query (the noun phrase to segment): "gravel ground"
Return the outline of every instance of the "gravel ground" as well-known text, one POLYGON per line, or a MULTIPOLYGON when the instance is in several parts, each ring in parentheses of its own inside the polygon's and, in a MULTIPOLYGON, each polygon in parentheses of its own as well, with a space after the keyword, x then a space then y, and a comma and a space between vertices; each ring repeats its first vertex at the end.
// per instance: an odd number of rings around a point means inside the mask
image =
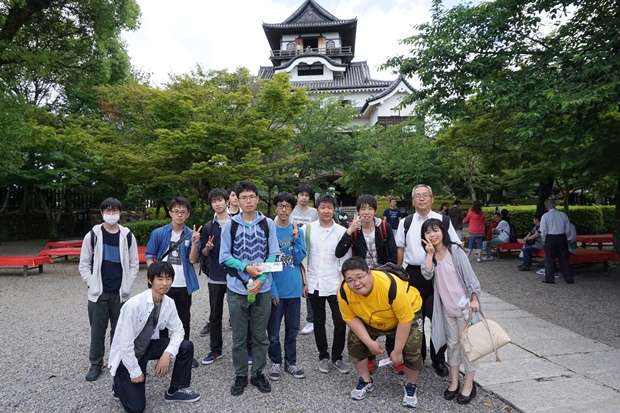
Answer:
MULTIPOLYGON (((57 263, 45 265, 43 275, 32 269, 28 278, 21 277, 21 269, 0 268, 0 330, 5 331, 0 350, 0 412, 123 412, 122 406, 110 396, 111 378, 106 369, 100 379, 92 383, 83 380, 88 368, 89 329, 86 308, 86 289, 79 276, 75 259, 67 260, 57 259, 57 263)), ((319 373, 313 336, 298 336, 298 365, 306 371, 307 379, 298 380, 285 373, 279 382, 272 382, 271 394, 262 394, 250 385, 241 397, 232 397, 229 390, 234 380, 230 349, 230 328, 224 327, 224 358, 209 366, 201 366, 193 370, 191 388, 203 395, 200 402, 184 405, 166 405, 163 400, 163 392, 169 383, 169 377, 160 379, 153 377, 155 363, 150 363, 147 384, 147 412, 196 412, 200 411, 253 412, 384 412, 408 411, 399 404, 402 398, 401 378, 384 366, 375 375, 376 389, 366 400, 358 402, 350 400, 349 393, 358 380, 354 372, 345 376, 334 370, 327 374, 319 373)), ((542 318, 614 347, 620 347, 618 312, 620 303, 615 294, 619 286, 618 268, 613 266, 609 273, 604 273, 601 265, 576 269, 575 285, 566 285, 562 280, 554 285, 542 284, 535 272, 521 273, 516 270, 519 261, 514 257, 474 265, 484 290, 542 318)), ((443 400, 442 394, 449 381, 436 375, 427 359, 427 368, 421 372, 418 382, 419 412, 517 412, 495 395, 481 390, 472 405, 462 406, 443 400)), ((201 359, 208 354, 208 337, 199 337, 197 333, 207 320, 208 297, 205 278, 200 278, 202 288, 193 296, 192 317, 192 339, 195 345, 197 358, 201 359)), ((38 253, 45 241, 33 241, 0 244, 0 255, 26 255, 38 253)), ((139 280, 134 287, 134 294, 142 291, 146 284, 139 280)), ((140 279, 146 280, 145 267, 141 266, 140 279)))

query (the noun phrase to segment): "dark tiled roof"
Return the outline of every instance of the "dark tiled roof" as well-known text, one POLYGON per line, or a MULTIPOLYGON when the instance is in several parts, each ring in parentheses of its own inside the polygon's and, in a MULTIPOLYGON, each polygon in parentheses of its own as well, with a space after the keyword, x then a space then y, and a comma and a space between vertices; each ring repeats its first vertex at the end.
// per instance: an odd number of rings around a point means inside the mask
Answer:
POLYGON ((326 21, 319 21, 299 22, 290 24, 282 23, 263 23, 263 28, 282 29, 307 28, 326 28, 343 26, 355 23, 357 22, 357 19, 350 19, 348 20, 326 21))
POLYGON ((264 29, 276 29, 299 28, 309 28, 314 27, 321 28, 356 24, 357 18, 344 20, 339 19, 327 11, 314 0, 306 0, 295 12, 281 23, 263 23, 264 29))
POLYGON ((397 79, 393 81, 393 83, 386 89, 380 93, 372 96, 368 98, 363 106, 359 111, 363 113, 368 107, 371 102, 375 101, 387 96, 394 91, 401 82, 404 82, 406 86, 410 88, 412 91, 415 90, 406 80, 402 75, 399 75, 397 79))
MULTIPOLYGON (((392 81, 375 80, 370 77, 370 72, 367 63, 365 62, 352 62, 344 73, 344 77, 333 80, 307 81, 290 81, 294 88, 305 87, 311 90, 343 90, 364 88, 369 89, 383 89, 389 87, 392 83, 392 81)), ((262 66, 259 71, 259 77, 263 79, 272 79, 275 71, 273 67, 268 67, 262 66)))

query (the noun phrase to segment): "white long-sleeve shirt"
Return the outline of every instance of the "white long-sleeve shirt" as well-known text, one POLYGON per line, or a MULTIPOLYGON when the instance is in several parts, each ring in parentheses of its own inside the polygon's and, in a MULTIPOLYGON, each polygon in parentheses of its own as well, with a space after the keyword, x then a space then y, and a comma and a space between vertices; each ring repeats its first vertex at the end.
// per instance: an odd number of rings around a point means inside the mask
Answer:
MULTIPOLYGON (((134 342, 144 327, 154 306, 151 288, 129 299, 122 307, 110 351, 108 364, 113 377, 121 362, 128 371, 132 379, 139 377, 142 373, 135 354, 134 342)), ((173 300, 167 296, 163 295, 158 322, 151 339, 159 339, 159 331, 167 328, 171 334, 169 345, 165 350, 175 357, 184 338, 184 329, 173 300)))
POLYGON ((307 280, 308 292, 311 294, 318 290, 320 296, 328 296, 337 294, 342 278, 340 271, 343 262, 351 256, 350 250, 341 258, 336 258, 335 253, 336 247, 346 230, 344 227, 335 223, 329 228, 322 228, 318 220, 304 227, 304 233, 310 230, 309 239, 310 242, 305 246, 308 253, 308 265, 307 280))
POLYGON ((552 208, 546 213, 542 216, 540 224, 541 237, 544 241, 547 235, 560 235, 564 234, 569 235, 571 231, 569 218, 564 212, 558 211, 554 208, 552 208))

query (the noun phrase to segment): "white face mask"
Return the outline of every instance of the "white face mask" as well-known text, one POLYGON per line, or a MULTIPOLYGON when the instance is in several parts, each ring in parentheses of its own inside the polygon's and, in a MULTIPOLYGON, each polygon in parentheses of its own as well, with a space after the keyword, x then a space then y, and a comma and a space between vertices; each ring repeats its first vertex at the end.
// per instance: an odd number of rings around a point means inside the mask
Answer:
POLYGON ((110 225, 114 225, 118 222, 120 218, 120 214, 104 214, 103 217, 104 221, 108 224, 110 225))

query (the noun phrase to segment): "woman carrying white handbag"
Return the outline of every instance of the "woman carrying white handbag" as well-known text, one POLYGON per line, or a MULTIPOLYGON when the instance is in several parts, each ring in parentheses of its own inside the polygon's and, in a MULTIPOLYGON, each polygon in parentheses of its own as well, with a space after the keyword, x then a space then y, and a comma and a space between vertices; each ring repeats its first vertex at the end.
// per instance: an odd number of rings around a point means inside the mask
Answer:
POLYGON ((443 226, 441 220, 435 219, 430 219, 424 222, 421 231, 422 244, 427 253, 425 263, 421 269, 422 275, 427 279, 434 279, 434 292, 433 315, 431 328, 433 344, 438 348, 447 343, 447 359, 450 371, 451 384, 444 392, 444 397, 447 401, 455 399, 458 404, 468 404, 476 397, 476 390, 474 379, 477 362, 470 362, 465 355, 460 343, 460 334, 465 328, 473 313, 480 311, 480 304, 478 298, 480 294, 480 284, 471 266, 466 253, 456 244, 452 243, 447 231, 443 226), (465 377, 462 390, 459 381, 459 366, 464 365, 465 377), (459 302, 467 304, 460 307, 459 302))

